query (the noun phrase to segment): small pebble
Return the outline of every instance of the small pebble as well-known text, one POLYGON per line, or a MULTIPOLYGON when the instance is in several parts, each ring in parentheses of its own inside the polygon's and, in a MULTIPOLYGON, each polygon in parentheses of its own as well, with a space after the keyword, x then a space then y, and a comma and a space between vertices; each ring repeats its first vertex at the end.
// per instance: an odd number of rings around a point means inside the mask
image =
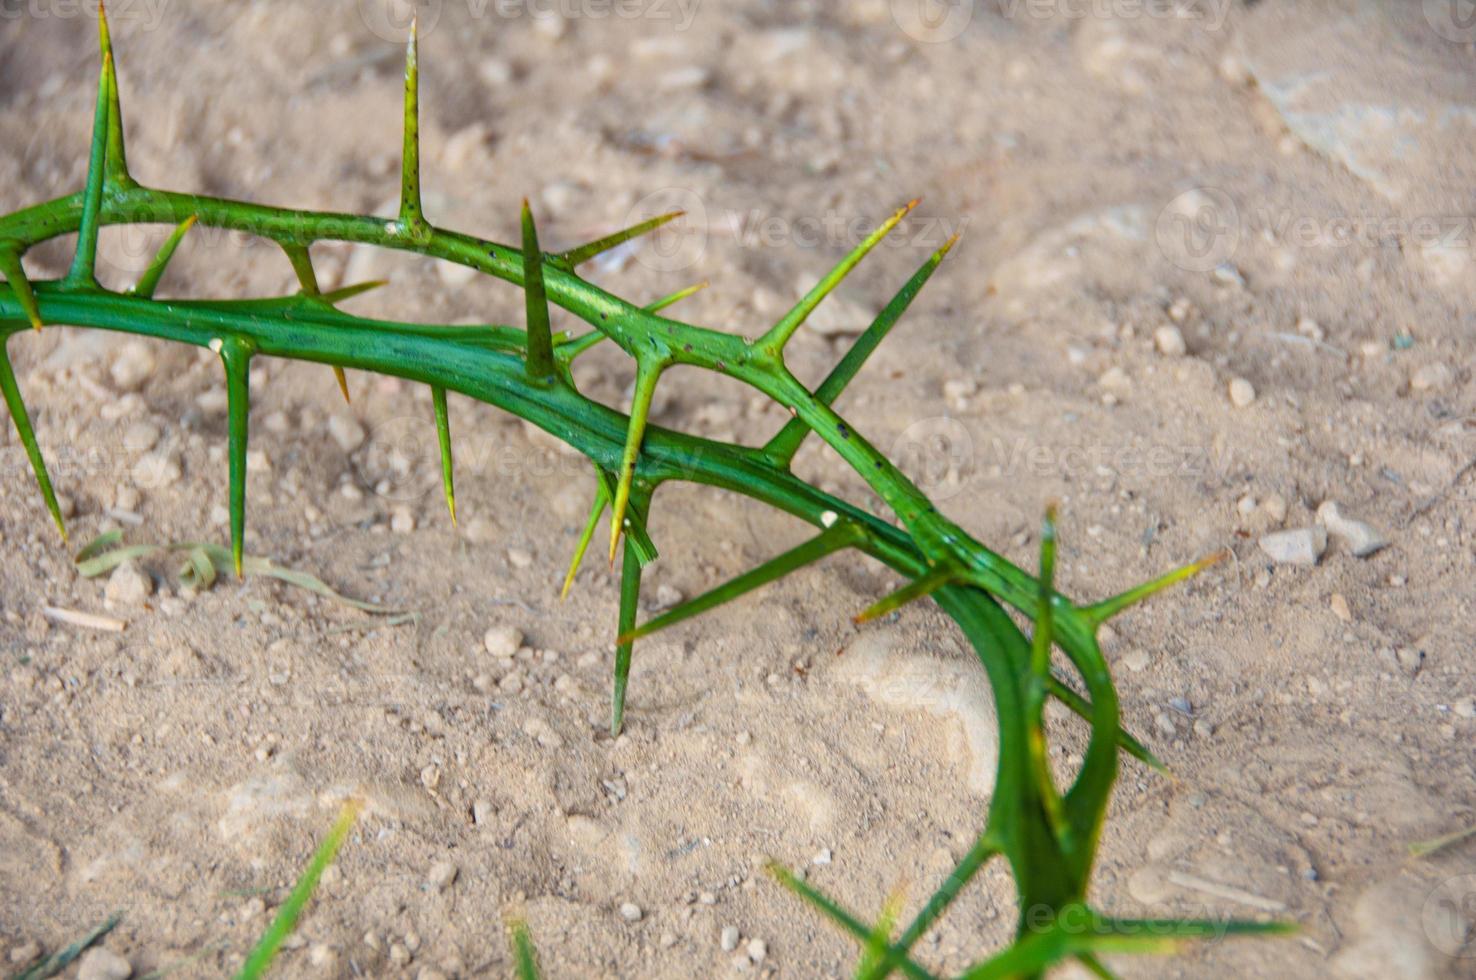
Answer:
POLYGON ((1468 697, 1459 700, 1454 704, 1453 709, 1454 713, 1459 717, 1466 719, 1476 718, 1476 698, 1468 697))
POLYGON ((495 818, 497 812, 495 806, 489 801, 482 798, 473 803, 472 808, 473 823, 480 827, 488 826, 495 818))
POLYGON ((651 611, 659 612, 673 608, 681 603, 685 598, 683 593, 678 589, 668 584, 663 583, 655 589, 655 600, 651 611))
POLYGON ((392 531, 397 534, 408 534, 416 530, 416 517, 406 508, 397 508, 392 516, 390 526, 392 531))
POLYGON ((110 368, 109 373, 115 387, 124 392, 136 390, 152 375, 155 369, 155 360, 151 351, 146 345, 140 342, 130 342, 122 348, 110 368))
POLYGON ((1121 367, 1113 366, 1101 374, 1098 379, 1098 384, 1109 391, 1121 392, 1127 390, 1131 384, 1129 377, 1121 367))
POLYGON ((1332 536, 1346 542, 1351 553, 1360 558, 1367 557, 1387 547, 1390 543, 1381 533, 1365 522, 1343 515, 1336 501, 1326 501, 1317 510, 1317 520, 1332 536))
POLYGON ((729 925, 722 928, 720 935, 720 947, 725 952, 731 952, 736 950, 740 937, 740 933, 737 927, 729 925))
POLYGON ((1325 331, 1315 320, 1309 317, 1303 316, 1298 321, 1296 327, 1297 333, 1319 343, 1325 339, 1325 331))
POLYGON ((767 955, 768 950, 767 943, 761 939, 756 938, 750 940, 746 947, 746 951, 750 960, 756 964, 763 962, 767 955))
POLYGON ((115 606, 140 606, 154 593, 154 584, 151 578, 139 568, 134 561, 129 560, 118 566, 110 576, 104 590, 105 598, 108 603, 115 606))
POLYGON ((76 976, 77 980, 125 980, 132 976, 133 970, 129 962, 118 954, 104 947, 94 947, 86 952, 80 960, 76 976))
POLYGON ((440 861, 433 866, 427 876, 427 884, 437 892, 443 892, 454 883, 459 873, 457 865, 450 861, 440 861))
POLYGON ((1319 525, 1308 528, 1301 528, 1276 532, 1262 536, 1258 542, 1261 550, 1277 563, 1311 566, 1317 563, 1326 549, 1327 541, 1327 531, 1319 525))
POLYGON ((812 859, 812 863, 820 866, 832 864, 832 851, 828 848, 822 848, 812 859))
POLYGON ((347 415, 341 414, 335 414, 330 417, 327 424, 330 436, 345 454, 352 454, 363 445, 367 437, 364 429, 357 420, 347 415))
POLYGON ((1187 348, 1183 335, 1177 326, 1169 325, 1163 325, 1156 330, 1154 336, 1155 344, 1160 354, 1169 357, 1180 357, 1185 355, 1187 348))
POLYGON ((1150 661, 1150 657, 1144 650, 1133 650, 1123 655, 1120 662, 1128 669, 1134 672, 1140 672, 1148 667, 1150 661))
POLYGON ((1287 512, 1287 504, 1285 500, 1280 494, 1272 493, 1262 501, 1261 506, 1271 520, 1279 524, 1286 519, 1287 512))
POLYGON ((1332 612, 1342 621, 1346 623, 1351 623, 1354 619, 1347 599, 1340 593, 1333 593, 1330 597, 1329 601, 1332 612))
POLYGON ((1255 401, 1257 393, 1253 385, 1248 381, 1242 378, 1235 378, 1229 383, 1228 390, 1229 397, 1233 405, 1238 408, 1246 408, 1255 401))
POLYGON ((514 656, 522 645, 524 640, 524 634, 520 629, 510 626, 495 626, 488 629, 484 636, 484 644, 487 652, 494 657, 507 658, 514 656))
POLYGON ((10 949, 8 953, 9 962, 14 965, 24 966, 40 958, 43 950, 37 941, 31 940, 15 946, 10 949))
POLYGON ((1450 385, 1454 378, 1453 373, 1449 367, 1442 363, 1437 362, 1421 366, 1412 373, 1410 380, 1410 387, 1414 392, 1439 391, 1450 385))
POLYGON ((626 902, 621 904, 619 911, 622 918, 629 922, 637 922, 641 920, 643 916, 642 909, 634 903, 630 902, 626 902))

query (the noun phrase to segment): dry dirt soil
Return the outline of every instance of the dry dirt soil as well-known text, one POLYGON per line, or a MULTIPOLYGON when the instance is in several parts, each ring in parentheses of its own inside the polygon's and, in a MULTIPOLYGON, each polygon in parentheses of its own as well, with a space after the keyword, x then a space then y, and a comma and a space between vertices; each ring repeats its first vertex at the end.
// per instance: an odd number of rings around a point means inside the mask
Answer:
MULTIPOLYGON (((1042 507, 1062 503, 1062 590, 1094 599, 1222 547, 1234 560, 1119 620, 1106 643, 1128 722, 1177 773, 1174 781, 1126 763, 1105 832, 1093 900, 1119 913, 1292 919, 1297 937, 1202 944, 1172 959, 1112 959, 1124 977, 1476 977, 1476 842, 1411 859, 1406 846, 1476 824, 1473 536, 1476 72, 1472 26, 1441 2, 1123 2, 663 0, 515 4, 446 0, 423 4, 422 70, 427 209, 435 222, 507 242, 528 195, 551 248, 583 241, 669 204, 689 210, 684 230, 603 260, 590 276, 636 300, 712 280, 682 311, 688 320, 754 335, 895 206, 919 194, 923 205, 794 343, 795 370, 816 381, 909 272, 954 231, 963 242, 839 407, 972 533, 1032 568, 1042 507)), ((182 590, 175 557, 144 560, 141 579, 81 579, 47 519, 13 431, 0 438, 0 970, 64 946, 115 909, 125 918, 104 943, 139 975, 222 976, 237 967, 346 797, 368 807, 278 968, 285 977, 497 977, 512 973, 503 916, 526 915, 550 977, 849 976, 854 945, 763 874, 772 856, 869 917, 900 887, 913 911, 981 828, 997 746, 983 673, 950 623, 925 603, 863 630, 849 616, 898 583, 879 565, 842 556, 637 647, 626 734, 606 735, 616 583, 596 558, 562 604, 556 592, 593 492, 586 466, 516 420, 456 399, 461 527, 453 530, 439 498, 428 392, 392 380, 352 375, 349 406, 322 367, 262 362, 256 377, 248 550, 415 617, 378 618, 263 578, 182 590), (45 606, 115 618, 116 634, 53 621, 45 606)), ((388 214, 396 195, 404 11, 391 3, 113 0, 131 163, 146 183, 284 205, 388 214)), ((51 327, 9 345, 79 544, 114 526, 135 543, 225 539, 224 383, 209 352, 51 327)), ((0 2, 0 208, 13 209, 81 187, 97 63, 87 3, 0 2)), ((677 486, 658 496, 650 604, 696 594, 802 539, 792 520, 731 496, 677 486)), ((387 277, 355 310, 431 321, 520 322, 520 293, 420 260, 323 245, 315 254, 325 285, 387 277)), ((237 297, 294 290, 290 266, 269 243, 197 229, 164 283, 168 295, 237 297)), ((661 389, 661 424, 751 442, 767 439, 784 417, 735 383, 676 372, 661 389)), ((919 946, 922 961, 955 972, 1009 939, 1011 879, 993 868, 919 946)), ((119 287, 137 275, 165 229, 104 232, 103 279, 119 287)), ((614 405, 627 398, 633 365, 603 350, 580 364, 584 389, 614 405)), ((879 508, 837 458, 811 444, 796 464, 806 479, 879 508)), ((65 240, 27 257, 34 277, 58 276, 69 257, 65 240)), ((1063 721, 1054 751, 1069 768, 1081 734, 1063 721)))

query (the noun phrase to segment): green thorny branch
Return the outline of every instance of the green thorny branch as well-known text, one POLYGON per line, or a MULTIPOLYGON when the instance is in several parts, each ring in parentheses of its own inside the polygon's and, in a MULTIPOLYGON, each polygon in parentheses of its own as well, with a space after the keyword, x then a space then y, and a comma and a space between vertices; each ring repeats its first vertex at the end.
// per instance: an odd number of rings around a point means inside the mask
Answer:
POLYGON ((929 595, 965 632, 987 672, 997 704, 1000 762, 985 830, 951 876, 894 938, 894 908, 870 927, 781 870, 777 875, 851 933, 862 947, 861 977, 933 976, 913 958, 913 947, 975 874, 996 855, 1008 861, 1017 884, 1020 917, 1016 943, 963 974, 970 978, 1032 976, 1071 958, 1106 977, 1101 954, 1163 950, 1195 937, 1282 928, 1272 924, 1127 920, 1104 917, 1084 904, 1121 749, 1159 769, 1159 762, 1120 728, 1117 696, 1095 634, 1105 620, 1216 560, 1199 561, 1104 602, 1078 606, 1051 589, 1055 520, 1045 518, 1039 576, 1020 570, 943 517, 913 483, 830 407, 943 261, 952 241, 926 261, 813 393, 785 367, 785 345, 816 307, 917 202, 901 209, 865 240, 771 329, 755 340, 666 318, 658 313, 693 289, 641 307, 597 288, 576 274, 578 265, 677 216, 669 214, 560 255, 541 252, 532 213, 524 205, 520 248, 434 227, 423 213, 420 197, 418 67, 414 32, 407 50, 402 199, 395 219, 290 210, 146 188, 128 172, 116 72, 105 18, 99 12, 102 64, 86 189, 0 218, 0 386, 51 513, 61 528, 61 515, 3 342, 29 328, 58 323, 113 330, 207 347, 221 358, 227 384, 232 551, 239 562, 244 530, 250 362, 261 355, 404 377, 432 387, 448 506, 455 517, 447 391, 503 408, 566 442, 591 460, 595 498, 569 581, 606 508, 611 509, 611 560, 623 558, 612 726, 619 730, 634 640, 728 601, 842 549, 854 549, 888 565, 912 583, 863 614, 868 619, 929 595), (656 489, 676 479, 738 492, 801 518, 819 530, 814 539, 642 626, 635 621, 643 567, 657 556, 645 527, 656 489), (368 319, 339 311, 336 304, 377 283, 320 293, 308 249, 323 240, 360 243, 457 263, 523 288, 527 302, 526 327, 421 325, 368 319), (159 301, 153 294, 175 249, 195 224, 252 233, 279 244, 293 265, 302 289, 293 295, 253 300, 159 301), (716 442, 646 424, 653 396, 664 370, 686 364, 735 378, 778 402, 794 418, 762 449, 716 442), (99 230, 109 224, 172 224, 178 227, 136 287, 120 293, 103 287, 94 276, 99 230), (790 462, 810 431, 836 451, 888 505, 900 526, 809 486, 791 472, 790 462), (575 358, 607 338, 636 360, 637 378, 629 416, 605 408, 576 391, 569 368, 575 358), (1052 696, 1090 723, 1091 735, 1079 773, 1063 793, 1050 772, 1042 710, 1052 696), (28 282, 20 258, 34 244, 76 232, 75 262, 60 281, 28 282), (594 328, 576 337, 551 331, 550 302, 594 328), (1081 695, 1051 670, 1051 653, 1059 647, 1086 689, 1081 695), (1016 626, 1008 608, 1034 619, 1033 641, 1016 626))

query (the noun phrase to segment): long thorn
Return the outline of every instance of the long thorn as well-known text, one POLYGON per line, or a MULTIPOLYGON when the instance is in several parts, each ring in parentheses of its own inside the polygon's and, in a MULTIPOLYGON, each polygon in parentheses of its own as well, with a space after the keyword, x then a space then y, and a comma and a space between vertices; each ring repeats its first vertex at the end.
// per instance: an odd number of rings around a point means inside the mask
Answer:
MULTIPOLYGON (((1080 717, 1090 722, 1093 717, 1091 703, 1053 674, 1047 680, 1047 692, 1080 717)), ((1174 776, 1169 768, 1128 731, 1119 729, 1118 742, 1121 749, 1161 774, 1170 777, 1174 776)))
POLYGON ((454 486, 453 461, 446 388, 432 385, 432 392, 440 452, 443 489, 453 527, 457 526, 457 516, 454 486))
POLYGON ((613 504, 609 562, 613 565, 633 484, 636 465, 656 387, 663 369, 660 363, 642 359, 638 364, 626 441, 613 504))
MULTIPOLYGON (((926 283, 960 237, 955 235, 929 258, 880 313, 831 371, 814 393, 816 400, 830 406, 858 373, 866 361, 882 342, 919 294, 926 283)), ((788 466, 810 430, 803 420, 794 417, 764 447, 764 452, 781 465, 788 466)))
POLYGON ((418 235, 427 231, 422 209, 419 124, 418 14, 413 19, 407 43, 404 82, 404 130, 402 164, 402 182, 399 218, 402 230, 418 235))
POLYGON ((0 273, 11 287, 34 329, 39 331, 43 325, 38 303, 32 286, 24 270, 19 249, 6 245, 0 248, 0 273))
POLYGON ((62 513, 51 482, 12 368, 4 343, 0 340, 0 389, 20 439, 26 452, 47 507, 53 518, 64 542, 69 539, 62 513))
MULTIPOLYGON (((302 296, 310 298, 328 298, 322 296, 308 245, 290 242, 278 242, 288 259, 298 280, 302 296)), ((336 364, 331 366, 337 385, 346 404, 352 402, 344 369, 336 364)))
POLYGON ((597 481, 595 498, 586 524, 578 541, 560 593, 560 600, 566 599, 572 588, 577 573, 597 528, 598 522, 609 503, 609 497, 605 490, 603 481, 597 481))
POLYGON ((633 239, 647 234, 684 215, 686 213, 680 210, 658 216, 600 239, 559 254, 558 258, 572 268, 576 267, 607 251, 615 248, 633 239))
POLYGON ((127 185, 133 183, 128 171, 122 117, 120 91, 116 71, 116 59, 114 55, 109 24, 104 3, 100 0, 97 7, 100 51, 106 71, 109 109, 106 160, 106 173, 113 181, 127 185))
POLYGON ((1229 550, 1224 550, 1175 569, 1155 579, 1106 600, 1084 607, 1080 611, 1094 624, 1100 625, 1130 607, 1173 585, 1188 579, 1221 562, 1229 556, 1229 550))
POLYGON ((523 244, 524 284, 528 338, 527 371, 531 380, 546 381, 554 375, 554 366, 549 308, 544 283, 543 255, 540 249, 536 226, 528 201, 524 198, 521 216, 523 244))
POLYGON ((940 568, 929 573, 906 585, 880 600, 855 617, 854 622, 859 625, 872 621, 888 614, 911 602, 925 597, 954 581, 957 577, 952 569, 940 568))
POLYGON ((951 904, 965 887, 999 850, 981 836, 918 913, 898 940, 869 971, 858 973, 857 980, 879 980, 890 975, 902 958, 909 954, 914 945, 951 904))
POLYGON ((104 183, 108 136, 109 102, 108 80, 112 70, 112 54, 108 53, 103 56, 103 67, 99 82, 86 186, 79 226, 76 251, 70 271, 64 281, 68 287, 78 289, 97 288, 95 270, 104 183))
POLYGON ((814 310, 876 245, 920 202, 916 198, 898 210, 835 267, 787 314, 769 331, 755 343, 755 347, 776 355, 780 353, 787 342, 814 310))
POLYGON ((859 541, 859 530, 854 524, 847 522, 835 526, 804 543, 723 584, 648 621, 636 629, 621 636, 618 641, 622 643, 645 637, 729 602, 859 541))
POLYGON ((246 343, 236 338, 230 338, 213 344, 222 360, 226 373, 228 401, 229 510, 230 514, 232 559, 237 577, 243 577, 243 567, 249 407, 249 374, 252 351, 246 343))
POLYGON ((707 281, 687 287, 649 304, 644 308, 645 312, 652 313, 660 312, 693 295, 705 289, 711 284, 707 281))
POLYGON ((335 305, 389 284, 387 280, 373 280, 341 287, 332 291, 322 294, 320 298, 324 303, 335 305))
MULTIPOLYGON (((636 621, 641 580, 641 563, 631 543, 627 539, 623 561, 620 591, 620 604, 617 633, 623 635, 631 631, 636 621)), ((633 642, 617 643, 612 694, 611 737, 618 736, 623 728, 626 692, 633 653, 633 642)))
POLYGON ((169 264, 186 235, 198 221, 198 215, 192 215, 177 226, 166 240, 137 283, 130 291, 131 294, 147 299, 152 299, 169 264))
POLYGON ((1074 851, 1074 835, 1065 811, 1061 795, 1053 780, 1045 743, 1044 714, 1048 683, 1051 676, 1050 661, 1054 643, 1053 628, 1054 576, 1057 547, 1057 513, 1055 504, 1049 504, 1042 521, 1039 569, 1037 579, 1038 600, 1031 645, 1031 675, 1026 685, 1025 710, 1027 729, 1026 743, 1030 761, 1030 768, 1037 783, 1043 809, 1057 839, 1066 853, 1074 851))

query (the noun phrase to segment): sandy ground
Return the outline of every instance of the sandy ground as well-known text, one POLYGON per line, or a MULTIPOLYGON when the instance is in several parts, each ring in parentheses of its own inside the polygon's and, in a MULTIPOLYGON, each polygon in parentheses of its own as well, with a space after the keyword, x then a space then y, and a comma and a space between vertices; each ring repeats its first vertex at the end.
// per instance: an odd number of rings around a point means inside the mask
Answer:
MULTIPOLYGON (((549 247, 574 243, 673 203, 691 211, 685 232, 602 264, 592 275, 633 299, 713 280, 682 312, 693 321, 754 334, 891 208, 919 193, 925 203, 794 346, 798 371, 817 380, 876 307, 953 231, 964 242, 840 407, 973 533, 1027 564, 1044 502, 1063 504, 1063 590, 1093 599, 1223 546, 1236 560, 1120 621, 1108 642, 1127 720, 1180 775, 1174 782, 1126 764, 1104 839, 1094 900, 1124 914, 1285 917, 1304 927, 1292 940, 1209 943, 1172 960, 1114 960, 1124 976, 1476 977, 1476 843, 1412 861, 1405 845, 1473 825, 1473 561, 1472 200, 1476 138, 1472 30, 1439 3, 1185 2, 1173 17, 1160 4, 959 2, 922 21, 914 1, 565 4, 566 17, 535 19, 524 5, 427 3, 422 59, 427 208, 437 223, 511 240, 520 196, 534 199, 549 247), (1318 543, 1317 511, 1328 500, 1389 543, 1364 558, 1336 533, 1315 565, 1275 561, 1262 545, 1318 543)), ((637 648, 626 735, 604 735, 616 585, 594 560, 565 604, 555 594, 591 494, 586 468, 514 419, 456 400, 462 528, 454 532, 438 500, 428 393, 358 375, 346 408, 325 369, 266 363, 257 380, 248 549, 420 617, 397 626, 262 580, 182 593, 172 559, 144 563, 156 589, 138 606, 77 575, 47 521, 13 433, 0 435, 0 944, 13 970, 121 908, 125 920, 106 942, 140 975, 221 976, 241 961, 345 796, 362 794, 370 807, 281 965, 280 976, 508 976, 503 914, 525 913, 551 977, 848 976, 853 946, 761 873, 771 855, 869 916, 901 885, 914 909, 981 827, 995 742, 983 675, 948 622, 931 606, 859 632, 848 617, 896 582, 866 560, 841 557, 637 648), (128 628, 110 635, 48 623, 43 605, 117 616, 128 628), (497 626, 524 632, 512 658, 489 653, 483 635, 497 626)), ((402 29, 382 2, 113 2, 132 166, 147 183, 303 207, 386 212, 395 198, 402 29)), ((224 391, 216 365, 193 351, 52 329, 10 345, 79 542, 116 525, 135 542, 225 538, 224 391)), ((0 5, 0 206, 13 209, 81 186, 95 66, 92 21, 71 4, 0 5)), ((717 493, 672 487, 657 499, 660 596, 694 595, 800 539, 789 519, 717 493)), ((327 283, 390 277, 356 309, 428 320, 519 321, 520 295, 419 261, 323 247, 317 257, 327 283)), ((173 295, 244 296, 291 289, 288 263, 260 241, 197 231, 165 284, 173 295)), ((661 422, 707 434, 762 441, 783 419, 735 385, 677 372, 662 391, 661 422)), ((1009 876, 993 868, 919 948, 925 963, 956 970, 1004 942, 1013 922, 1009 876)), ((104 279, 130 282, 163 232, 105 232, 104 279)), ((630 363, 601 351, 580 368, 586 390, 619 404, 634 376, 630 363)), ((857 500, 868 496, 834 456, 809 446, 800 472, 857 500)), ((56 275, 68 257, 63 242, 30 256, 35 275, 56 275)))

